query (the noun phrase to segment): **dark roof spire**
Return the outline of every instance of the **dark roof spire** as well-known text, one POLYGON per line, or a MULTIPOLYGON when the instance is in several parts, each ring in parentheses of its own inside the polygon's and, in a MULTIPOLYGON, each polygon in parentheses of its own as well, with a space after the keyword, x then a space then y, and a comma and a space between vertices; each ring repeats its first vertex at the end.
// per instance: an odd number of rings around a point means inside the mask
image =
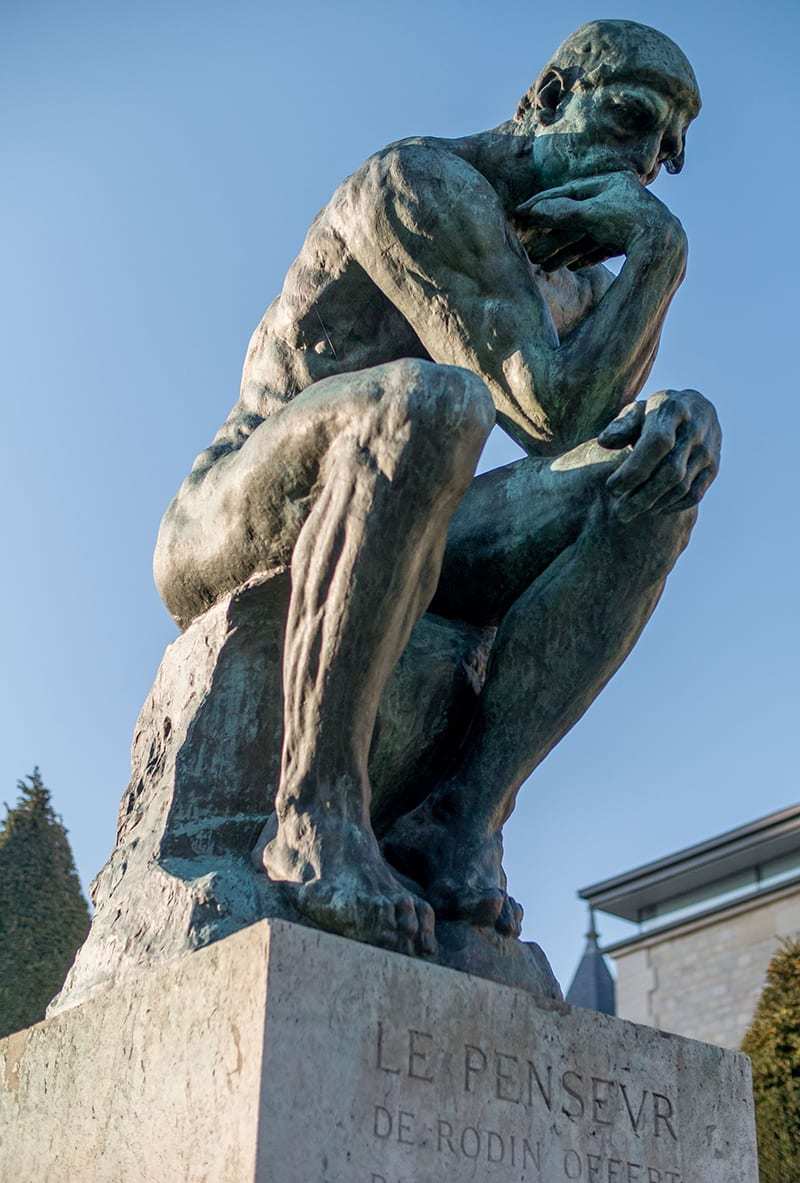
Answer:
POLYGON ((589 910, 589 927, 584 952, 566 996, 567 1003, 576 1007, 595 1010, 608 1015, 616 1015, 616 997, 615 984, 604 957, 599 947, 594 911, 590 905, 589 910))

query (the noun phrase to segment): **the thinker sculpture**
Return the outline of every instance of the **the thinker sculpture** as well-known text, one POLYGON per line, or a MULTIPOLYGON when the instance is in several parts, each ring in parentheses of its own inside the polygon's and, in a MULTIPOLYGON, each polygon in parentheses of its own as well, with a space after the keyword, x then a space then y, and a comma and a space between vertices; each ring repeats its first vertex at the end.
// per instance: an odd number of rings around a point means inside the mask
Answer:
POLYGON ((694 72, 679 47, 655 30, 622 20, 586 24, 556 51, 507 124, 461 139, 412 138, 381 150, 340 186, 313 224, 281 290, 251 339, 238 402, 211 446, 199 456, 162 522, 155 558, 156 583, 172 616, 187 633, 167 660, 140 722, 117 852, 98 882, 96 931, 66 991, 76 995, 139 943, 148 955, 165 955, 180 942, 163 936, 177 907, 175 886, 154 888, 152 876, 193 884, 192 908, 181 913, 185 946, 204 942, 272 910, 325 929, 408 953, 436 955, 438 928, 457 922, 515 939, 522 911, 506 893, 501 834, 521 784, 588 707, 636 642, 693 527, 699 502, 718 471, 720 428, 712 405, 696 390, 665 391, 636 403, 653 364, 666 312, 686 270, 687 242, 679 220, 647 189, 661 169, 682 170, 686 131, 701 106, 694 72), (213 725, 187 722, 176 740, 169 678, 193 685, 188 637, 226 603, 282 578, 287 590, 280 621, 282 677, 273 652, 250 662, 260 624, 235 648, 237 675, 209 674, 207 694, 222 700, 213 725), (495 421, 527 451, 527 458, 476 478, 476 461, 495 421), (421 689, 446 650, 462 675, 455 706, 421 689), (224 888, 215 859, 247 858, 265 822, 248 889, 224 888), (263 702, 267 674, 280 725, 256 740, 257 716, 241 721, 249 700, 263 702), (615 255, 626 259, 617 278, 602 263, 615 255))

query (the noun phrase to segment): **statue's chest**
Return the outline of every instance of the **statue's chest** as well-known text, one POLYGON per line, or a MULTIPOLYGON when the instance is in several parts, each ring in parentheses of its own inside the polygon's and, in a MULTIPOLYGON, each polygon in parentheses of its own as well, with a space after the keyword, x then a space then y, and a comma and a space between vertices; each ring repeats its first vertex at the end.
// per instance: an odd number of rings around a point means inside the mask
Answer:
POLYGON ((560 338, 568 333, 589 314, 593 305, 592 285, 586 277, 563 268, 549 274, 531 262, 530 267, 538 288, 549 308, 557 332, 560 338))

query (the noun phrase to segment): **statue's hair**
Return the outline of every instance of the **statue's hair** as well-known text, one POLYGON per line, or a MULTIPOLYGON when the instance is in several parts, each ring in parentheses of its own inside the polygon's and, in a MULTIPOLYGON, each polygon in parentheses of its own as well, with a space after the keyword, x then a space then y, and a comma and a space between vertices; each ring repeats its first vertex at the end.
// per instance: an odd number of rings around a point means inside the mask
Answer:
POLYGON ((668 80, 671 92, 684 103, 692 119, 699 111, 701 103, 698 83, 692 67, 683 52, 670 38, 653 28, 635 22, 619 20, 600 20, 585 24, 563 42, 520 101, 515 118, 521 121, 529 111, 536 111, 540 83, 547 74, 557 70, 570 87, 587 89, 611 81, 633 81, 668 80))

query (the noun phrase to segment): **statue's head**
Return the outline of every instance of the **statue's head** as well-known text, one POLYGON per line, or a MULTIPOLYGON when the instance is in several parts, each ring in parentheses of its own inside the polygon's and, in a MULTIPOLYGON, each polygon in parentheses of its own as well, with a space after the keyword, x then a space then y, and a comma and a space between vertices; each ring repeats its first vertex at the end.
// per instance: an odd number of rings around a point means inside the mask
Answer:
POLYGON ((655 179, 662 164, 673 174, 683 167, 686 129, 701 109, 697 79, 685 55, 673 41, 653 28, 629 21, 609 20, 586 23, 560 46, 521 101, 515 117, 519 129, 535 137, 533 150, 540 187, 551 188, 576 178, 629 168, 647 185, 655 179))

